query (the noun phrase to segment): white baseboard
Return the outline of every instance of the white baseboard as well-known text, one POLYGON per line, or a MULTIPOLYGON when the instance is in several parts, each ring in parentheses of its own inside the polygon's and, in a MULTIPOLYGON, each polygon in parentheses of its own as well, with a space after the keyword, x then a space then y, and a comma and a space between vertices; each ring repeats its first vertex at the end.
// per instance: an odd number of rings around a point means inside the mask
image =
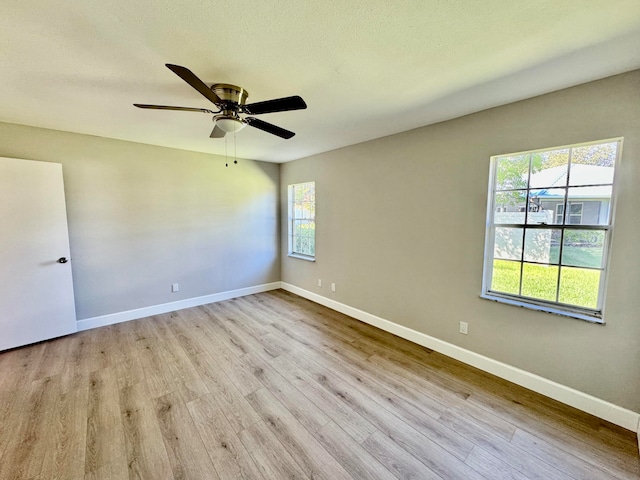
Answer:
POLYGON ((274 282, 230 291, 229 291, 172 302, 95 317, 79 320, 77 322, 77 330, 82 331, 109 325, 161 314, 202 305, 226 300, 243 296, 281 288, 281 282, 274 282))
POLYGON ((587 394, 531 373, 468 350, 355 308, 281 281, 281 288, 288 291, 391 333, 502 378, 573 407, 603 419, 632 431, 637 432, 640 440, 640 414, 587 394))

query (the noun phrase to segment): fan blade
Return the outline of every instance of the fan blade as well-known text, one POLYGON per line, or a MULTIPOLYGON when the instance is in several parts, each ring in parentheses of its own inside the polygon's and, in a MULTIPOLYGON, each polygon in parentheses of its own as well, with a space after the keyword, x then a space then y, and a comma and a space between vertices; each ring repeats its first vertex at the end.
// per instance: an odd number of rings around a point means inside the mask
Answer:
POLYGON ((244 106, 244 112, 251 114, 261 114, 293 110, 306 109, 307 106, 303 99, 299 96, 290 96, 292 97, 287 97, 249 104, 244 106))
POLYGON ((220 128, 216 125, 215 125, 210 135, 210 138, 222 138, 225 136, 226 132, 220 128))
POLYGON ((214 114, 218 112, 215 112, 207 109, 187 107, 171 106, 156 105, 140 104, 132 104, 136 107, 143 109, 152 109, 165 110, 188 111, 206 113, 214 114))
POLYGON ((192 72, 188 69, 181 66, 170 64, 166 64, 167 67, 206 98, 216 105, 222 103, 222 100, 201 80, 192 72))
POLYGON ((272 134, 281 137, 285 139, 289 139, 295 135, 295 133, 282 128, 272 124, 253 117, 248 117, 244 119, 247 124, 251 126, 272 134))

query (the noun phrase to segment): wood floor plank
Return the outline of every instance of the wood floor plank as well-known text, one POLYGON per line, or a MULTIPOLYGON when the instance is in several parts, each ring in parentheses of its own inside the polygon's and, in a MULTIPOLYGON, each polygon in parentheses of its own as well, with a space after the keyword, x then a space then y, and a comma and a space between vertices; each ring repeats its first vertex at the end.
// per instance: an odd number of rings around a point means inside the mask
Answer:
POLYGON ((272 366, 321 410, 327 415, 354 439, 358 442, 362 442, 376 431, 375 427, 356 412, 333 396, 303 370, 296 366, 288 357, 283 355, 269 362, 272 366))
POLYGON ((608 445, 603 441, 599 442, 593 436, 577 437, 574 431, 564 429, 557 425, 550 425, 541 418, 522 409, 516 404, 507 400, 488 395, 484 392, 476 392, 467 400, 472 404, 476 405, 481 408, 486 408, 494 414, 524 428, 528 431, 544 438, 548 442, 566 450, 587 462, 592 459, 599 465, 613 471, 619 471, 623 478, 640 478, 640 458, 635 454, 608 445))
POLYGON ((214 393, 202 397, 189 403, 187 406, 217 472, 221 480, 264 480, 263 476, 237 435, 234 429, 224 413, 220 408, 214 393))
POLYGON ((156 413, 173 473, 175 479, 194 480, 199 480, 203 479, 218 480, 219 478, 187 408, 183 403, 179 395, 172 393, 156 399, 156 413))
POLYGON ((213 398, 219 409, 223 412, 235 433, 239 432, 260 420, 260 417, 250 405, 231 379, 226 375, 224 371, 214 359, 207 353, 203 353, 198 355, 193 359, 193 363, 206 385, 211 395, 207 395, 207 398, 213 398))
POLYGON ((633 434, 627 431, 624 435, 618 434, 607 443, 601 432, 602 428, 607 422, 551 399, 472 367, 466 365, 440 354, 434 353, 431 360, 440 370, 441 374, 450 378, 454 381, 466 384, 473 392, 468 400, 502 412, 506 417, 514 415, 522 421, 530 421, 532 427, 540 428, 544 435, 557 435, 567 442, 606 450, 611 453, 629 458, 637 458, 637 452, 633 444, 633 434))
POLYGON ((126 456, 125 440, 119 405, 119 390, 113 371, 109 368, 92 371, 89 377, 87 419, 85 473, 93 472, 106 465, 115 459, 126 456))
POLYGON ((112 357, 112 366, 120 388, 132 386, 144 380, 145 376, 144 370, 136 346, 134 337, 131 333, 131 329, 126 324, 120 323, 111 326, 111 341, 112 347, 110 350, 112 357))
POLYGON ((54 406, 59 393, 59 380, 55 377, 48 377, 30 383, 28 387, 28 395, 24 397, 26 403, 17 407, 18 409, 7 424, 3 424, 2 436, 8 436, 0 465, 0 479, 26 479, 37 476, 41 473, 46 451, 47 435, 51 433, 54 420, 54 406))
POLYGON ((50 434, 50 442, 47 448, 41 475, 50 480, 72 480, 84 478, 87 427, 89 383, 68 392, 60 392, 55 407, 53 428, 50 434))
MULTIPOLYGON (((523 430, 518 429, 511 440, 511 444, 549 464, 555 468, 569 475, 577 480, 590 480, 594 478, 605 478, 613 473, 590 463, 586 463, 566 451, 555 446, 523 430)), ((621 478, 619 471, 617 477, 621 478)))
POLYGON ((62 372, 66 363, 67 353, 70 343, 63 338, 54 339, 43 344, 44 349, 37 366, 30 377, 31 380, 36 380, 56 375, 62 372))
POLYGON ((315 312, 319 315, 328 317, 331 321, 330 325, 334 328, 337 326, 344 326, 356 334, 354 336, 361 340, 370 339, 375 345, 389 346, 392 350, 402 354, 409 358, 413 358, 421 360, 426 359, 432 350, 399 337, 384 331, 378 328, 359 321, 342 313, 332 310, 326 308, 285 291, 280 290, 276 291, 268 292, 267 295, 274 296, 280 296, 294 303, 299 303, 304 310, 310 310, 315 312))
POLYGON ((233 312, 226 304, 226 302, 222 302, 216 305, 218 314, 222 317, 221 327, 229 337, 229 341, 237 345, 243 344, 242 350, 246 353, 254 352, 267 360, 278 356, 289 351, 286 347, 281 347, 278 343, 264 340, 264 338, 268 332, 265 329, 256 327, 255 323, 241 315, 233 312))
POLYGON ((389 470, 398 478, 403 480, 408 479, 442 480, 443 477, 439 476, 407 451, 402 448, 386 435, 379 431, 369 437, 363 444, 364 448, 369 452, 383 465, 389 470))
POLYGON ((203 327, 203 323, 196 309, 185 309, 175 312, 175 315, 170 317, 167 322, 169 328, 174 336, 180 344, 187 355, 191 358, 206 351, 203 327))
POLYGON ((355 369, 326 356, 307 353, 306 357, 326 366, 343 377, 353 392, 357 391, 369 398, 428 437, 434 440, 437 444, 450 452, 461 460, 465 459, 473 447, 472 443, 436 419, 433 415, 439 415, 443 410, 441 404, 435 412, 426 403, 422 408, 398 395, 367 376, 363 371, 355 369))
POLYGON ((221 344, 215 352, 209 352, 212 357, 221 368, 224 373, 231 379, 234 384, 243 395, 247 395, 263 387, 262 383, 254 374, 250 366, 247 362, 242 360, 231 352, 221 344))
POLYGON ((83 362, 83 353, 88 350, 87 336, 71 335, 61 339, 68 343, 68 347, 66 351, 66 360, 62 371, 60 374, 61 390, 64 394, 79 388, 84 388, 89 382, 90 369, 83 362))
POLYGON ((2 352, 0 355, 2 361, 0 365, 0 391, 12 391, 20 387, 26 381, 31 379, 34 373, 33 370, 35 366, 40 364, 42 356, 46 348, 46 342, 42 342, 37 344, 2 352))
POLYGON ((23 409, 27 404, 27 400, 31 394, 30 386, 31 382, 27 384, 9 391, 0 390, 0 424, 2 427, 0 438, 0 461, 4 458, 5 454, 10 447, 13 448, 13 443, 17 438, 21 424, 27 417, 23 413, 23 409))
POLYGON ((189 358, 173 335, 169 332, 162 343, 161 356, 161 363, 165 378, 168 383, 171 390, 180 393, 184 403, 186 403, 209 393, 208 389, 189 358))
POLYGON ((392 480, 395 476, 386 468, 372 455, 334 422, 329 423, 313 434, 318 441, 343 467, 354 479, 363 480, 392 480))
POLYGON ((158 398, 171 393, 172 389, 170 382, 166 377, 163 365, 162 343, 145 337, 136 341, 137 354, 142 366, 146 383, 150 394, 152 398, 158 398))
POLYGON ((266 324, 258 320, 258 316, 254 314, 252 315, 247 312, 248 308, 238 299, 230 299, 216 304, 216 309, 224 318, 226 324, 233 325, 245 330, 247 334, 255 338, 259 338, 271 332, 266 324))
POLYGON ((481 448, 476 446, 469 455, 465 461, 465 463, 484 476, 488 479, 495 480, 530 480, 530 478, 523 473, 517 470, 510 463, 492 455, 481 448))
POLYGON ((255 464, 261 471, 265 479, 274 480, 310 480, 307 476, 296 462, 265 424, 261 421, 240 432, 240 438, 243 444, 254 460, 255 464))
POLYGON ((215 333, 215 337, 221 342, 233 353, 238 356, 243 355, 252 351, 251 346, 240 336, 225 326, 225 318, 216 305, 212 304, 213 305, 204 305, 198 308, 210 317, 210 329, 215 333))
POLYGON ((388 373, 383 369, 378 368, 367 361, 367 357, 363 357, 362 353, 356 350, 349 344, 343 345, 327 345, 325 351, 357 372, 358 378, 367 377, 371 385, 375 384, 379 385, 383 388, 392 392, 397 396, 436 419, 446 410, 447 406, 443 403, 431 396, 429 390, 425 390, 424 393, 398 380, 397 376, 388 373))
POLYGON ((132 384, 128 384, 119 391, 120 405, 120 410, 125 438, 128 475, 131 480, 138 479, 170 480, 174 478, 155 410, 155 405, 149 393, 145 381, 132 384))
POLYGON ((516 469, 532 479, 541 480, 567 480, 571 477, 557 469, 545 461, 540 461, 535 457, 531 456, 528 452, 517 447, 478 425, 469 417, 462 412, 451 409, 442 416, 442 421, 470 439, 478 446, 496 457, 504 460, 516 469))
POLYGON ((84 478, 87 480, 123 480, 128 478, 127 461, 126 457, 119 457, 94 471, 86 474, 84 478))
MULTIPOLYGON (((432 439, 425 435, 422 428, 415 428, 411 425, 404 422, 382 417, 381 413, 382 409, 374 402, 370 400, 366 394, 345 384, 337 386, 338 391, 342 391, 342 396, 361 406, 361 411, 365 413, 366 418, 373 422, 380 431, 395 441, 401 447, 443 478, 483 479, 481 475, 466 465, 460 457, 464 454, 464 450, 456 450, 457 455, 446 449, 440 444, 442 438, 432 439)), ((469 452, 463 455, 466 459, 469 452)), ((447 441, 444 445, 450 447, 447 441)), ((474 445, 470 444, 471 450, 474 445)))
MULTIPOLYGON (((242 360, 247 362, 256 376, 262 383, 280 402, 284 404, 290 413, 302 424, 311 431, 316 431, 321 428, 329 422, 330 418, 317 407, 313 402, 308 399, 297 389, 257 354, 253 353, 244 355, 242 360)), ((251 395, 246 397, 249 399, 251 395)))
POLYGON ((278 400, 269 389, 265 388, 250 394, 247 398, 256 411, 260 414, 265 424, 295 460, 309 478, 321 480, 350 480, 350 476, 347 472, 321 445, 311 434, 278 400))
MULTIPOLYGON (((444 405, 450 406, 455 405, 466 405, 464 403, 470 394, 454 385, 446 383, 431 369, 426 368, 422 365, 414 363, 410 360, 397 356, 388 355, 383 357, 378 354, 367 357, 366 361, 371 364, 372 368, 383 370, 389 374, 394 376, 399 381, 420 391, 426 392, 432 397, 444 405)), ((355 348, 360 348, 359 344, 357 341, 352 344, 355 348)))

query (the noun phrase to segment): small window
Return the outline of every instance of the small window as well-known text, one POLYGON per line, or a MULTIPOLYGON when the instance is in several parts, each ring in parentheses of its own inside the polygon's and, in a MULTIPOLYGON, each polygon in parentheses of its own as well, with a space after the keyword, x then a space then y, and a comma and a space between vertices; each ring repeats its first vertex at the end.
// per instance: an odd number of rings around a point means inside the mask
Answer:
POLYGON ((573 224, 582 224, 582 219, 583 203, 579 202, 569 202, 568 207, 569 205, 569 214, 568 223, 573 224))
POLYGON ((492 157, 488 204, 484 272, 482 297, 490 299, 602 323, 605 283, 612 229, 614 172, 620 158, 622 139, 603 141, 492 157))
POLYGON ((563 220, 564 212, 564 203, 561 203, 556 205, 556 219, 555 223, 558 224, 562 224, 563 220))
POLYGON ((288 186, 288 191, 289 219, 288 217, 289 256, 310 260, 315 260, 315 182, 308 182, 288 186))

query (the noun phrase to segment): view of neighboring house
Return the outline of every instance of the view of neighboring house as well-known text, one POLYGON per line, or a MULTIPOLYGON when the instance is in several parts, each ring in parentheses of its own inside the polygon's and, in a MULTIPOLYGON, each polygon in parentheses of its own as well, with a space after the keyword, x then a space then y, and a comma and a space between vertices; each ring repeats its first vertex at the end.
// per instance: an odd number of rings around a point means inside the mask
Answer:
MULTIPOLYGON (((545 169, 531 175, 530 186, 537 189, 530 191, 529 206, 529 223, 563 224, 563 216, 567 215, 564 224, 581 225, 603 225, 608 223, 609 219, 614 168, 601 166, 574 164, 571 169, 568 189, 567 186, 567 166, 563 165, 545 169), (567 195, 567 212, 565 212, 565 191, 567 195)), ((524 223, 523 215, 514 215, 514 213, 524 213, 525 209, 524 203, 514 202, 514 197, 509 195, 507 202, 502 203, 496 202, 496 223, 524 223), (504 217, 504 221, 499 221, 500 217, 504 217)))
MULTIPOLYGON (((607 224, 609 220, 612 185, 614 169, 610 167, 577 164, 572 165, 567 198, 566 224, 579 224, 600 225, 607 224)), ((564 206, 565 185, 567 185, 567 166, 556 166, 531 175, 531 186, 545 186, 542 190, 533 191, 530 200, 530 211, 541 211, 550 212, 552 221, 547 223, 561 224, 565 215, 564 206)))

